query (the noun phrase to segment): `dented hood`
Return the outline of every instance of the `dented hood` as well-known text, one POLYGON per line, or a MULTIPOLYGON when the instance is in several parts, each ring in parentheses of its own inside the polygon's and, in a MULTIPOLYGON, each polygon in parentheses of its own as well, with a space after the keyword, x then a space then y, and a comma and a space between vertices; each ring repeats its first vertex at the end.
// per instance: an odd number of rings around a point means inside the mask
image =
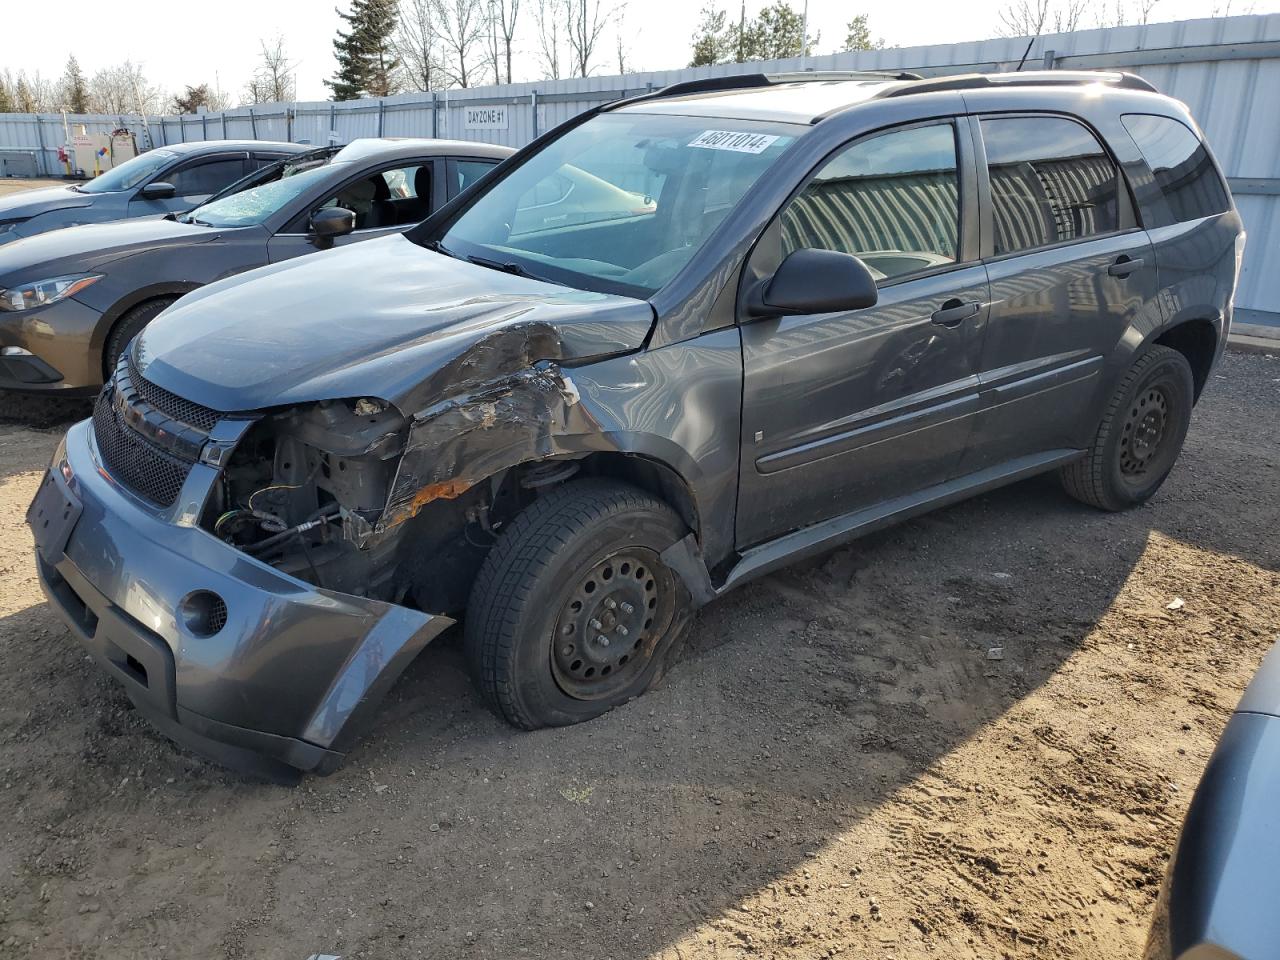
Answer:
POLYGON ((504 273, 428 251, 398 234, 278 264, 215 283, 183 298, 148 326, 135 345, 135 360, 148 380, 187 399, 221 411, 245 411, 318 400, 368 396, 389 400, 411 415, 435 401, 541 362, 586 360, 634 350, 643 345, 654 320, 653 310, 647 301, 577 290, 504 273))

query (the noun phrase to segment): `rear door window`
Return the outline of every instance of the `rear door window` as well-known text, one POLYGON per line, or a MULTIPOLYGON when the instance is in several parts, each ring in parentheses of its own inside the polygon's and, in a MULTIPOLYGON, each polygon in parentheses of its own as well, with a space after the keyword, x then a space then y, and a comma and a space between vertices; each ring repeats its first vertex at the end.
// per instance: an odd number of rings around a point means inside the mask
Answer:
POLYGON ((982 119, 981 126, 988 166, 994 225, 994 255, 999 256, 1118 231, 1119 225, 1119 181, 1117 168, 1096 137, 1083 125, 1062 117, 1012 117, 982 119))
POLYGON ((1230 207, 1229 193, 1219 174, 1205 145, 1187 126, 1172 118, 1154 115, 1131 114, 1122 116, 1122 121, 1139 148, 1152 171, 1156 183, 1169 206, 1174 222, 1189 221, 1222 213, 1230 207))

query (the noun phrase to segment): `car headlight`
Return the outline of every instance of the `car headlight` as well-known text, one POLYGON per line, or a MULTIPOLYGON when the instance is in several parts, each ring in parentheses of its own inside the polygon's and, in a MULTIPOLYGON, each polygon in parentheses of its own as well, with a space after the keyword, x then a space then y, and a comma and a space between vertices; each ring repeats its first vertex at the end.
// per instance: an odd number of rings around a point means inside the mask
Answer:
POLYGON ((102 275, 81 274, 41 280, 7 289, 0 289, 0 310, 15 312, 29 309, 58 301, 75 294, 101 279, 102 275))

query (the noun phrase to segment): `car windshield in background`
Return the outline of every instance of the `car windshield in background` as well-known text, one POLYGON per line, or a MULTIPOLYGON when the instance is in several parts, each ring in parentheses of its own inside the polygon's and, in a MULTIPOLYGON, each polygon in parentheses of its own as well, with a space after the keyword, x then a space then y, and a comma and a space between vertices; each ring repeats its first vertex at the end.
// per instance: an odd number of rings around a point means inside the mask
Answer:
POLYGON ((556 140, 478 198, 439 239, 445 251, 456 256, 477 258, 585 289, 647 297, 670 281, 795 137, 795 128, 789 124, 645 114, 614 114, 595 117, 556 140))
POLYGON ((137 186, 177 158, 177 154, 163 150, 153 150, 129 160, 115 167, 92 180, 77 186, 78 191, 86 193, 104 193, 128 190, 137 186))
POLYGON ((186 220, 215 227, 239 227, 259 224, 291 202, 329 173, 326 165, 290 174, 288 167, 280 179, 210 202, 191 211, 186 220))

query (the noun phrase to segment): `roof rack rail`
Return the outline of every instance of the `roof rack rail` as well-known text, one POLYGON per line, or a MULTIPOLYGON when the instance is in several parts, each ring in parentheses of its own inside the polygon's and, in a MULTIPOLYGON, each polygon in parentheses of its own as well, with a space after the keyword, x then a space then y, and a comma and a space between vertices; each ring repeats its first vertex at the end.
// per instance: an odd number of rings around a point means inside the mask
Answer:
POLYGON ((1125 89, 1158 92, 1152 84, 1135 74, 1110 71, 1074 71, 1043 70, 1036 71, 984 74, 967 74, 931 79, 886 89, 875 94, 873 100, 932 92, 1019 86, 1031 86, 1082 85, 1094 83, 1104 83, 1125 89))
POLYGON ((920 81, 921 77, 917 74, 904 71, 797 71, 767 74, 750 73, 711 77, 680 82, 649 92, 611 102, 602 106, 604 110, 640 102, 695 94, 759 88, 785 83, 802 82, 826 82, 847 80, 920 81))
POLYGON ((896 70, 887 70, 815 71, 806 70, 771 73, 765 75, 770 82, 775 83, 863 80, 898 81, 918 81, 924 79, 921 75, 912 72, 896 70))

